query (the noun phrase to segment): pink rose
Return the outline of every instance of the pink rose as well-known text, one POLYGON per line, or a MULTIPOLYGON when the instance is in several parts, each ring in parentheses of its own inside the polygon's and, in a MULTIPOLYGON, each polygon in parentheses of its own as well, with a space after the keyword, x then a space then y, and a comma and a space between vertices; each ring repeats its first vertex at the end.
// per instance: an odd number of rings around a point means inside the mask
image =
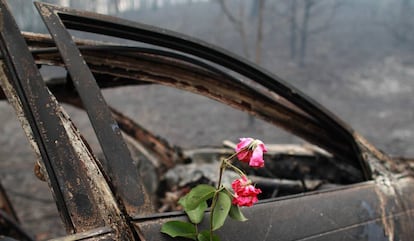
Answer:
POLYGON ((263 142, 259 140, 250 138, 240 138, 240 142, 237 145, 235 151, 236 149, 238 159, 243 162, 249 163, 250 166, 255 167, 264 167, 263 153, 267 152, 267 150, 263 142))
POLYGON ((235 192, 235 193, 242 192, 245 188, 247 186, 251 185, 251 181, 245 176, 242 176, 242 177, 233 181, 231 185, 232 185, 232 187, 235 192))
POLYGON ((234 205, 241 206, 246 206, 250 207, 251 206, 258 201, 257 195, 261 193, 261 190, 256 188, 252 185, 251 186, 251 181, 245 176, 243 176, 239 179, 237 179, 232 182, 232 187, 234 191, 234 197, 232 202, 234 205))
POLYGON ((257 196, 248 196, 244 197, 242 196, 238 196, 237 193, 232 202, 232 204, 239 206, 244 206, 249 207, 251 206, 258 201, 258 200, 257 196))

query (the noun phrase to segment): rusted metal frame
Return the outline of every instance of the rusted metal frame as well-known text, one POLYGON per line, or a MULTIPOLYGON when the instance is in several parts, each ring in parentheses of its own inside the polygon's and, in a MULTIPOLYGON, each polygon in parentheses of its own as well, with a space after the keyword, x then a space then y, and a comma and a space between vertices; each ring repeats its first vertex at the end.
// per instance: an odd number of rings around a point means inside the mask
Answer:
MULTIPOLYGON (((80 159, 77 172, 80 176, 70 177, 59 175, 60 173, 66 173, 67 169, 59 167, 64 165, 55 165, 60 182, 63 178, 64 185, 60 186, 69 197, 66 201, 69 202, 68 207, 68 212, 72 211, 71 215, 78 225, 71 225, 70 227, 65 223, 66 227, 70 233, 76 227, 77 231, 88 230, 89 227, 98 224, 93 219, 97 215, 91 215, 90 213, 82 211, 81 207, 72 207, 80 204, 76 202, 78 195, 86 195, 88 199, 93 199, 93 201, 98 207, 100 211, 99 214, 103 220, 109 224, 118 224, 120 229, 123 225, 121 215, 112 196, 104 178, 98 167, 93 165, 96 161, 89 152, 87 146, 81 144, 82 140, 77 131, 69 120, 62 112, 62 110, 56 109, 56 114, 61 115, 62 123, 67 131, 74 148, 80 159), (83 217, 76 212, 81 212, 93 220, 91 223, 87 223, 87 220, 83 219, 80 224, 76 222, 83 217), (90 188, 87 190, 83 189, 81 184, 86 184, 90 188), (89 182, 81 183, 85 176, 89 182)), ((23 128, 33 147, 37 156, 41 159, 41 144, 35 139, 36 137, 30 128, 30 124, 23 113, 23 106, 12 87, 7 81, 4 72, 2 63, 2 68, 0 73, 1 87, 4 89, 10 103, 16 110, 17 115, 22 124, 23 128)), ((45 177, 49 181, 49 185, 53 186, 52 179, 45 177)), ((89 207, 86 202, 84 198, 81 202, 85 202, 85 206, 89 207)), ((47 173, 42 173, 49 177, 51 176, 47 173)), ((123 236, 118 233, 113 235, 123 236)), ((62 204, 57 202, 58 206, 62 204)), ((54 160, 57 162, 60 160, 54 160)), ((52 102, 51 104, 56 104, 52 102)), ((60 211, 62 216, 62 211, 60 211)))
MULTIPOLYGON (((130 46, 125 46, 117 44, 99 41, 84 39, 73 38, 76 44, 83 54, 86 51, 111 53, 127 56, 151 60, 153 58, 159 56, 164 57, 168 57, 167 63, 174 66, 174 61, 180 61, 176 66, 178 68, 182 68, 183 64, 188 64, 190 68, 194 71, 200 70, 203 74, 209 73, 203 70, 205 69, 228 78, 231 76, 211 65, 197 59, 184 55, 169 51, 158 49, 130 46)), ((57 49, 55 44, 50 36, 51 35, 26 32, 22 32, 23 35, 31 51, 34 56, 50 53, 56 53, 57 49)), ((60 56, 53 55, 50 59, 60 58, 60 56)), ((157 58, 157 61, 166 62, 161 58, 157 58)), ((42 59, 48 59, 46 56, 42 59)))
POLYGON ((81 99, 100 144, 104 155, 106 159, 102 164, 104 168, 111 180, 110 184, 112 189, 118 200, 120 206, 129 216, 144 215, 151 212, 151 205, 149 197, 142 183, 137 169, 134 165, 128 149, 123 139, 118 125, 114 119, 109 108, 106 103, 98 86, 94 77, 85 62, 80 52, 56 12, 47 5, 36 5, 45 24, 52 36, 65 64, 65 66, 81 99))
MULTIPOLYGON (((137 60, 148 62, 167 64, 178 69, 190 70, 196 74, 208 76, 227 78, 234 78, 214 67, 196 59, 170 52, 161 50, 136 47, 122 46, 112 46, 108 45, 98 46, 87 46, 80 46, 78 47, 82 54, 86 56, 94 56, 98 57, 103 56, 107 58, 112 56, 117 57, 122 56, 137 60)), ((61 59, 60 55, 58 54, 57 49, 53 47, 36 49, 31 51, 38 64, 53 65, 65 66, 61 59)), ((103 59, 101 64, 105 67, 116 60, 103 59)), ((104 84, 105 81, 101 81, 97 84, 104 84)), ((142 84, 151 84, 148 82, 142 82, 142 84)), ((109 71, 113 73, 117 71, 109 71)), ((289 104, 286 100, 287 106, 289 104)), ((300 113, 304 114, 306 113, 302 112, 300 113)), ((301 111, 297 109, 297 111, 301 111)))
MULTIPOLYGON (((306 114, 293 108, 287 101, 282 98, 276 99, 271 99, 241 82, 229 76, 223 75, 207 75, 202 72, 197 72, 192 68, 177 67, 177 65, 164 64, 152 56, 152 60, 147 61, 133 56, 134 50, 130 48, 126 48, 129 54, 125 57, 119 50, 115 52, 105 53, 107 51, 90 51, 85 48, 82 52, 86 61, 94 74, 114 75, 117 79, 113 81, 116 85, 119 80, 128 79, 144 80, 149 82, 153 82, 178 88, 204 95, 217 100, 234 106, 238 99, 244 99, 237 96, 229 96, 228 90, 234 90, 233 95, 237 93, 240 88, 243 93, 249 92, 252 100, 237 103, 237 108, 259 116, 268 120, 281 115, 280 113, 289 113, 285 116, 290 116, 288 121, 280 123, 276 120, 271 121, 297 135, 301 136, 310 141, 318 144, 346 160, 350 158, 349 154, 352 150, 346 149, 347 146, 335 147, 338 143, 331 140, 336 138, 332 133, 328 133, 306 114), (203 74, 199 77, 193 78, 188 82, 189 76, 193 76, 198 73, 203 74), (269 106, 267 116, 264 114, 263 106, 269 106), (249 107, 249 102, 257 104, 249 107), (209 87, 213 86, 214 90, 209 87), (263 102, 262 106, 259 102, 263 102)), ((39 52, 35 55, 39 63, 45 62, 52 59, 55 64, 58 64, 59 59, 50 53, 45 56, 39 52)), ((102 86, 102 81, 98 80, 98 84, 102 86)), ((123 84, 129 81, 122 81, 123 84)))
MULTIPOLYGON (((211 67, 211 65, 206 64, 202 61, 172 52, 159 49, 155 49, 139 47, 124 46, 117 44, 106 42, 84 39, 73 38, 76 44, 83 54, 85 51, 100 52, 114 52, 123 55, 131 51, 135 57, 146 58, 150 59, 156 56, 169 57, 168 62, 169 64, 173 64, 174 58, 181 62, 175 66, 179 69, 182 65, 184 60, 191 67, 193 71, 208 69, 214 72, 216 72, 228 77, 228 75, 216 68, 211 67)), ((26 41, 32 54, 39 63, 37 64, 56 65, 64 66, 55 44, 50 35, 48 34, 43 34, 28 32, 21 32, 26 41), (49 53, 52 55, 47 55, 49 53)), ((111 87, 111 81, 102 81, 109 76, 100 75, 98 79, 102 80, 97 84, 101 84, 100 87, 111 87), (105 82, 110 84, 105 86, 105 82)), ((152 84, 148 82, 141 82, 140 84, 152 84)), ((135 79, 132 84, 139 84, 135 79)), ((122 82, 122 79, 117 79, 117 82, 122 82)), ((157 61, 163 61, 159 57, 157 61)), ((129 83, 129 80, 123 80, 125 81, 129 83)), ((2 96, 0 92, 0 100, 2 96)), ((207 73, 205 70, 203 73, 207 73)))
MULTIPOLYGON (((53 40, 49 34, 43 34, 39 33, 27 32, 21 31, 22 35, 26 41, 27 44, 31 50, 36 49, 42 49, 52 47, 56 47, 56 46, 53 40)), ((73 38, 75 42, 78 46, 86 45, 90 46, 105 45, 115 45, 117 44, 105 42, 86 39, 73 38)))
POLYGON ((0 46, 6 66, 1 62, 2 88, 10 100, 17 105, 17 115, 23 115, 31 129, 28 137, 36 142, 37 147, 46 168, 49 182, 59 210, 68 232, 80 232, 107 225, 117 226, 116 235, 120 239, 133 236, 119 210, 105 179, 98 166, 96 161, 83 142, 77 130, 70 121, 47 88, 39 73, 32 57, 4 1, 0 0, 1 17, 0 46))
POLYGON ((92 71, 104 74, 113 74, 119 77, 128 78, 137 78, 145 81, 152 82, 181 89, 206 96, 257 116, 281 127, 296 135, 304 138, 323 147, 348 161, 351 150, 341 142, 331 141, 335 139, 334 133, 330 133, 309 117, 289 107, 285 104, 272 99, 260 92, 232 78, 217 78, 205 77, 201 75, 195 77, 191 70, 185 72, 173 67, 159 63, 155 64, 135 61, 135 59, 117 55, 100 55, 96 53, 93 55, 85 55, 85 59, 92 71))
POLYGON ((327 131, 334 134, 337 142, 341 142, 351 147, 353 158, 361 168, 366 179, 371 179, 370 170, 362 156, 358 145, 355 141, 352 134, 354 131, 335 115, 297 89, 287 83, 280 78, 259 67, 254 64, 236 57, 227 51, 213 46, 201 41, 174 32, 145 25, 113 17, 70 9, 36 2, 39 9, 48 6, 49 9, 57 13, 67 28, 101 34, 138 41, 169 48, 184 52, 213 62, 228 68, 247 77, 282 96, 296 105, 318 120, 327 131))
MULTIPOLYGON (((41 152, 47 168, 51 172, 49 176, 58 206, 64 221, 68 226, 72 226, 69 213, 65 205, 63 195, 59 189, 58 180, 50 163, 47 146, 41 135, 42 131, 41 130, 40 122, 35 119, 39 119, 39 115, 48 116, 40 108, 41 113, 35 115, 36 107, 30 100, 29 97, 33 96, 34 91, 38 92, 42 91, 45 92, 44 87, 39 84, 39 83, 43 84, 43 81, 38 73, 37 69, 35 70, 30 66, 27 68, 19 65, 11 61, 17 57, 12 56, 15 54, 20 54, 19 59, 28 55, 28 62, 32 58, 30 53, 24 53, 24 42, 19 41, 21 37, 19 32, 17 32, 17 26, 12 22, 12 18, 3 0, 0 2, 1 18, 1 33, 0 31, 2 54, 4 59, 7 64, 9 70, 14 72, 8 74, 13 81, 14 87, 18 94, 26 115, 32 128, 34 136, 39 145, 41 152), (35 79, 36 77, 37 80, 26 83, 18 80, 31 79, 35 79), (34 75, 30 78, 27 76, 30 71, 34 71, 34 75), (33 86, 36 82, 39 86, 33 86), (30 87, 26 85, 32 85, 30 87)), ((41 100, 36 99, 33 101, 43 102, 41 106, 45 106, 45 103, 52 102, 44 92, 42 95, 37 94, 38 98, 46 98, 46 100, 41 99, 41 100)), ((58 125, 59 121, 51 119, 51 125, 58 125)), ((43 128, 48 128, 47 126, 43 128)))
MULTIPOLYGON (((182 70, 187 71, 188 75, 197 75, 204 79, 221 79, 233 82, 241 88, 247 85, 246 84, 219 70, 205 63, 195 59, 169 52, 143 48, 113 46, 99 46, 93 47, 83 46, 79 47, 89 66, 94 64, 92 71, 98 80, 99 87, 112 87, 131 84, 149 84, 154 82, 144 81, 139 81, 139 77, 129 81, 138 74, 142 62, 145 66, 149 66, 153 63, 155 70, 152 70, 152 75, 156 76, 157 71, 161 76, 163 68, 157 67, 161 64, 175 70, 182 70), (125 73, 117 78, 117 72, 122 71, 125 73), (112 82, 110 77, 111 73, 114 77, 112 82), (135 72, 129 71, 132 68, 135 72)), ((38 64, 47 64, 64 66, 60 58, 57 54, 55 49, 40 49, 32 52, 38 64)), ((310 116, 298 109, 281 97, 278 97, 277 102, 294 112, 296 112, 294 116, 298 115, 302 115, 312 120, 310 116)), ((209 83, 206 81, 206 87, 209 83)), ((256 91, 248 87, 252 91, 256 91)))
MULTIPOLYGON (((85 59, 98 81, 100 87, 133 84, 135 78, 136 84, 153 82, 178 88, 204 95, 242 110, 247 111, 302 137, 311 142, 319 145, 334 153, 338 157, 346 161, 350 160, 350 150, 336 142, 332 142, 335 137, 317 124, 304 113, 295 109, 283 98, 270 99, 259 91, 252 88, 212 67, 208 69, 211 73, 204 71, 198 67, 195 72, 193 65, 198 62, 187 58, 178 58, 175 53, 172 57, 177 57, 178 60, 169 60, 163 56, 169 56, 162 51, 158 57, 156 51, 140 53, 141 48, 103 46, 92 48, 95 52, 85 45, 80 48, 85 59), (176 61, 191 61, 189 66, 183 65, 176 61), (282 113, 288 113, 284 116, 289 116, 289 120, 284 122, 282 113), (249 93, 248 101, 243 93, 249 93), (253 106, 245 104, 257 103, 253 106), (114 76, 112 81, 110 75, 114 76)), ((50 49, 34 51, 34 55, 38 64, 50 64, 64 66, 59 56, 50 49)), ((356 169, 351 170, 336 162, 337 166, 353 174, 357 173, 356 169)), ((68 95, 57 88, 54 92, 57 96, 68 95)), ((354 161, 349 164, 355 166, 354 161)))
MULTIPOLYGON (((169 56, 164 53, 160 53, 162 56, 155 58, 156 51, 149 52, 144 50, 144 55, 148 55, 143 60, 141 56, 136 56, 141 49, 108 46, 99 47, 94 47, 95 51, 86 46, 80 47, 89 66, 98 80, 98 84, 102 87, 113 87, 117 85, 131 84, 150 83, 141 81, 144 77, 147 81, 154 81, 161 84, 168 85, 201 94, 225 103, 230 104, 235 100, 240 99, 239 96, 223 96, 221 93, 227 89, 234 89, 236 94, 244 84, 222 73, 216 74, 206 74, 205 72, 195 71, 192 66, 187 67, 181 66, 175 61, 171 67, 171 61, 164 60, 163 56, 169 56), (171 83, 171 78, 160 78, 160 76, 170 76, 182 82, 195 74, 201 74, 202 78, 198 77, 194 78, 196 82, 189 82, 185 85, 175 85, 171 83), (218 88, 214 91, 204 91, 193 87, 198 85, 204 87, 204 90, 208 90, 208 86, 221 86, 222 82, 232 83, 232 87, 226 86, 222 86, 224 88, 218 88), (187 74, 180 75, 178 70, 187 70, 187 74), (201 84, 197 84, 200 80, 204 80, 201 84), (126 57, 124 51, 129 51, 126 57), (147 77, 143 76, 148 72, 147 77), (115 76, 111 79, 111 74, 115 76)), ((265 119, 284 128, 293 133, 323 147, 341 157, 341 153, 347 154, 351 151, 340 146, 334 147, 337 143, 331 140, 336 138, 328 133, 324 133, 325 129, 321 128, 317 129, 311 127, 312 120, 300 120, 297 122, 295 116, 303 114, 300 111, 295 114, 288 114, 292 119, 287 122, 281 122, 275 117, 280 116, 278 108, 279 104, 271 103, 272 109, 265 119), (307 134, 302 129, 311 130, 311 133, 307 134), (309 123, 304 126, 303 123, 309 123)), ((38 64, 50 64, 64 66, 60 58, 56 53, 56 49, 40 49, 33 52, 38 64)), ((55 87, 53 92, 57 95, 67 96, 69 89, 55 87)), ((250 112, 263 118, 263 111, 260 113, 261 105, 250 108, 250 112)), ((276 102, 281 102, 290 112, 294 111, 287 101, 283 102, 283 98, 278 98, 276 102)), ((254 101, 245 101, 246 103, 261 102, 259 94, 255 94, 254 101)), ((344 166, 339 168, 341 168, 352 174, 358 173, 356 170, 350 170, 344 166)), ((245 105, 241 105, 236 108, 246 111, 245 105)), ((249 88, 249 91, 253 93, 258 91, 249 88)), ((347 160, 351 157, 344 156, 343 159, 347 160)), ((193 64, 197 63, 189 59, 193 64)), ((263 101, 263 103, 269 103, 269 101, 263 101)))
MULTIPOLYGON (((139 65, 140 61, 148 63, 153 62, 154 64, 165 64, 173 68, 187 70, 191 74, 197 74, 205 77, 230 79, 238 85, 245 86, 246 84, 219 70, 205 63, 195 59, 169 52, 164 51, 133 47, 107 46, 81 46, 79 48, 84 56, 90 58, 100 59, 96 61, 87 61, 89 65, 92 62, 96 63, 96 67, 90 70, 96 75, 100 74, 97 66, 102 65, 101 75, 98 82, 99 87, 108 87, 119 86, 125 84, 149 84, 152 82, 139 81, 135 78, 131 83, 128 78, 120 78, 114 79, 115 85, 111 83, 109 76, 112 74, 115 78, 117 72, 114 68, 124 69, 128 70, 128 68, 122 66, 128 64, 127 60, 133 61, 139 65), (118 59, 126 56, 129 59, 118 59), (178 63, 173 63, 176 61, 181 61, 178 63)), ((64 66, 60 57, 55 48, 41 48, 43 49, 31 50, 34 56, 37 64, 55 65, 64 66)), ((277 101, 298 114, 303 115, 311 119, 313 118, 293 105, 282 97, 278 97, 277 101)), ((134 65, 136 70, 136 65, 134 65)))
MULTIPOLYGON (((151 68, 151 63, 154 63, 151 71, 153 74, 152 78, 156 78, 162 74, 166 69, 158 66, 166 61, 162 58, 166 56, 183 61, 191 62, 190 69, 184 67, 184 70, 188 70, 190 76, 197 73, 205 75, 206 72, 195 71, 193 66, 202 62, 188 57, 184 58, 177 54, 164 51, 118 46, 98 46, 94 47, 82 46, 80 48, 95 76, 100 72, 102 73, 98 78, 105 76, 105 79, 99 79, 98 83, 101 87, 105 85, 115 86, 111 84, 102 84, 110 80, 109 74, 118 75, 115 84, 136 84, 126 78, 143 75, 138 72, 142 66, 141 62, 147 62, 146 69, 151 68), (121 69, 126 69, 123 74, 119 74, 121 69), (154 55, 162 55, 156 58, 154 55)), ((338 152, 338 148, 332 148, 336 143, 331 140, 336 138, 328 133, 324 134, 324 129, 320 127, 318 131, 311 127, 312 120, 304 120, 300 123, 289 121, 291 127, 286 129, 302 137, 305 135, 297 133, 303 133, 302 129, 305 128, 315 130, 304 138, 322 146, 346 160, 352 157, 344 156, 351 152, 348 148, 338 152), (324 140, 314 141, 323 135, 328 136, 324 140), (308 126, 302 124, 308 122, 308 126)), ((60 58, 56 53, 56 49, 50 48, 48 49, 40 49, 32 51, 38 62, 39 63, 62 65, 60 58)), ((217 70, 217 69, 210 67, 209 71, 219 72, 219 75, 212 75, 211 77, 219 78, 222 74, 220 82, 230 79, 234 84, 234 88, 241 88, 244 84, 217 70)), ((291 110, 288 111, 295 111, 292 105, 281 97, 276 100, 291 110)), ((206 95, 202 91, 192 87, 191 82, 184 87, 180 88, 206 95)), ((183 69, 182 65, 171 63, 173 60, 167 61, 171 68, 179 69, 183 69)), ((204 89, 208 90, 207 86, 212 85, 218 85, 205 80, 204 89)), ((225 103, 227 100, 223 101, 223 98, 218 94, 215 99, 225 103)), ((300 111, 295 114, 289 114, 294 120, 296 115, 304 114, 300 111)), ((160 78, 157 79, 165 80, 157 83, 168 84, 168 80, 160 78)), ((255 115, 260 108, 252 108, 251 113, 252 111, 255 115)), ((171 77, 177 71, 172 71, 171 77)), ((77 40, 86 43, 89 41, 77 40)), ((277 110, 277 105, 274 104, 275 110, 277 110)), ((45 41, 49 41, 45 36, 45 41)), ((231 100, 236 98, 227 98, 231 100)), ((238 109, 246 110, 240 107, 238 109)), ((206 63, 201 66, 205 67, 206 63)), ((135 77, 136 80, 141 78, 135 77)))
MULTIPOLYGON (((168 51, 138 47, 111 45, 104 44, 97 46, 94 44, 99 44, 100 42, 79 39, 75 41, 77 45, 83 45, 78 47, 84 56, 96 56, 98 59, 101 55, 104 58, 100 64, 111 70, 110 64, 117 61, 112 60, 111 58, 116 58, 120 56, 126 57, 138 61, 154 62, 154 64, 162 63, 178 69, 190 70, 195 74, 206 75, 206 77, 224 78, 229 79, 241 85, 246 85, 246 83, 241 82, 237 79, 213 66, 197 59, 187 56, 168 51)), ((38 63, 45 64, 59 65, 64 66, 59 55, 57 55, 57 49, 51 47, 47 48, 38 48, 31 51, 38 63)), ((311 119, 313 118, 282 97, 278 96, 278 102, 295 111, 311 119)), ((50 41, 50 37, 44 36, 40 40, 48 42, 50 41)), ((42 46, 41 42, 37 44, 42 46)), ((112 71, 109 73, 116 72, 117 71, 112 71)), ((105 81, 100 81, 99 84, 105 81)))

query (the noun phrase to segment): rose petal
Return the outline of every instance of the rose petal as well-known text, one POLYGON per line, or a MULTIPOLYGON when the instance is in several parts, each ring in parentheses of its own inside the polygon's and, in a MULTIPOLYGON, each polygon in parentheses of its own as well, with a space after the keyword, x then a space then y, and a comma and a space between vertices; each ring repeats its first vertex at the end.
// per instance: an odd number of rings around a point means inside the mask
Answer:
POLYGON ((249 162, 251 158, 252 152, 247 150, 243 150, 245 151, 241 151, 237 156, 240 161, 248 163, 249 162))
POLYGON ((238 196, 236 195, 233 199, 232 203, 235 205, 240 206, 245 206, 249 207, 251 206, 258 201, 258 200, 257 196, 238 196))
POLYGON ((258 148, 262 148, 261 149, 265 154, 267 151, 267 149, 263 142, 260 141, 259 145, 258 143, 258 148))
POLYGON ((240 192, 246 188, 246 186, 249 186, 251 182, 250 181, 246 176, 242 176, 242 177, 233 181, 232 184, 231 184, 234 191, 236 193, 240 192))
POLYGON ((246 147, 248 147, 248 145, 254 140, 251 138, 240 138, 240 142, 237 145, 235 150, 237 151, 235 152, 239 152, 242 149, 246 147))
POLYGON ((249 162, 249 165, 253 167, 262 167, 264 166, 263 153, 263 149, 259 147, 257 147, 253 152, 249 162))

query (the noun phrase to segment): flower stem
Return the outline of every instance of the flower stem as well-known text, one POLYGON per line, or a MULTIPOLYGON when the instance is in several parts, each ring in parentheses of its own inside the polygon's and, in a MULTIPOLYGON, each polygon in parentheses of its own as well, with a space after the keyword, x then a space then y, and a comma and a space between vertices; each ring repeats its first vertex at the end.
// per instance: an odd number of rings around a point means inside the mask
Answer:
POLYGON ((232 164, 228 162, 226 166, 231 168, 232 169, 241 176, 245 176, 246 174, 240 169, 232 164))
POLYGON ((248 149, 248 147, 245 147, 239 150, 239 151, 234 153, 230 156, 223 160, 229 163, 231 163, 231 160, 235 157, 240 153, 248 149))
POLYGON ((240 169, 234 166, 231 162, 231 160, 235 157, 241 152, 248 148, 244 148, 226 158, 221 161, 219 172, 219 178, 217 184, 216 190, 213 197, 212 202, 210 213, 210 241, 213 241, 213 217, 214 209, 215 209, 218 196, 218 194, 223 188, 221 182, 222 182, 222 178, 224 171, 227 167, 231 167, 234 170, 240 175, 245 175, 240 169))
POLYGON ((213 241, 213 217, 214 209, 215 209, 218 196, 218 194, 222 189, 221 185, 223 173, 227 165, 228 160, 234 157, 236 155, 233 155, 228 158, 223 160, 222 161, 220 165, 219 176, 219 178, 217 183, 217 187, 213 197, 212 202, 210 214, 210 241, 213 241))
POLYGON ((218 191, 216 191, 213 197, 211 208, 210 215, 210 241, 213 241, 213 215, 217 200, 218 196, 218 191))
POLYGON ((216 188, 217 190, 221 188, 222 177, 223 175, 224 169, 225 169, 227 165, 226 160, 228 159, 224 159, 221 163, 220 165, 219 174, 219 178, 217 184, 217 188, 216 188))

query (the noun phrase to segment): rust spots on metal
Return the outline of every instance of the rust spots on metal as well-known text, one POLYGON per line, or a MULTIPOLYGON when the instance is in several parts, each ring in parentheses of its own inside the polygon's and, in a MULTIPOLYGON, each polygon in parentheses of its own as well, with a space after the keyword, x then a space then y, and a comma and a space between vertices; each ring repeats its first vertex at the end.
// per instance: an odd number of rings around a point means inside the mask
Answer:
POLYGON ((388 202, 390 200, 395 200, 396 198, 395 192, 392 186, 392 183, 386 178, 382 178, 377 180, 378 185, 377 186, 375 190, 378 198, 379 200, 379 206, 381 217, 382 226, 384 230, 385 234, 388 238, 389 241, 395 240, 394 239, 394 219, 393 217, 389 217, 388 202))
POLYGON ((390 172, 392 173, 396 173, 410 175, 414 175, 414 171, 413 167, 412 162, 397 158, 393 158, 378 149, 370 143, 362 136, 358 133, 353 133, 354 137, 363 155, 368 167, 374 178, 386 175, 390 172))
POLYGON ((42 168, 41 163, 37 161, 36 163, 35 161, 34 168, 34 173, 37 178, 42 181, 46 181, 47 180, 46 177, 47 174, 45 174, 45 170, 42 168))
POLYGON ((148 212, 150 205, 148 196, 139 179, 138 171, 133 164, 130 154, 122 137, 117 123, 115 122, 98 86, 95 79, 77 47, 60 18, 66 14, 67 9, 62 8, 37 2, 35 5, 40 10, 45 7, 53 13, 49 15, 40 13, 50 33, 54 40, 72 80, 73 85, 77 91, 94 129, 105 157, 106 161, 102 163, 107 174, 111 180, 111 188, 115 195, 121 209, 131 215, 136 215, 148 212))
MULTIPOLYGON (((4 93, 19 101, 13 106, 18 114, 22 114, 26 118, 32 132, 29 136, 33 136, 39 149, 48 174, 47 180, 51 186, 64 222, 68 232, 80 232, 106 225, 111 225, 123 231, 116 232, 119 240, 132 239, 133 235, 129 228, 124 215, 120 210, 108 183, 93 156, 83 142, 77 130, 46 87, 44 82, 40 75, 28 49, 9 12, 6 18, 11 27, 0 33, 2 49, 3 58, 7 59, 7 70, 2 75, 8 78, 2 78, 2 85, 4 93), (24 107, 23 111, 18 108, 24 107)), ((3 1, 0 1, 2 10, 5 10, 3 1)))
POLYGON ((29 123, 24 113, 22 104, 18 97, 16 91, 9 81, 6 74, 6 67, 2 61, 0 61, 0 81, 1 91, 6 97, 7 95, 8 102, 12 105, 16 112, 16 115, 21 124, 24 131, 29 141, 30 145, 34 151, 36 158, 36 160, 40 162, 41 156, 39 148, 35 140, 29 123))
POLYGON ((52 13, 52 11, 48 8, 45 6, 41 6, 39 10, 40 13, 45 16, 50 16, 52 13))

